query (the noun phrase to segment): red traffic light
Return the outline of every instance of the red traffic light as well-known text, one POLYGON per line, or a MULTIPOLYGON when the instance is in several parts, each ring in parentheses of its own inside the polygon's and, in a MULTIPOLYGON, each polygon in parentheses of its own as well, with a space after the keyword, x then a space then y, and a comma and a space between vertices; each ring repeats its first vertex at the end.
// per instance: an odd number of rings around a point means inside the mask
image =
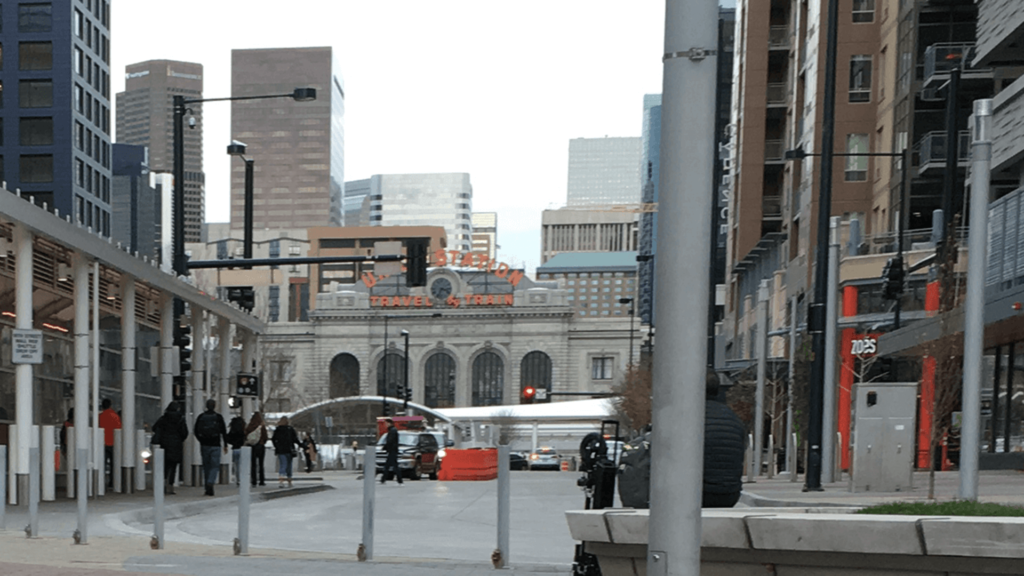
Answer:
POLYGON ((528 386, 522 390, 522 396, 525 401, 532 401, 535 397, 536 393, 536 389, 532 386, 528 386))

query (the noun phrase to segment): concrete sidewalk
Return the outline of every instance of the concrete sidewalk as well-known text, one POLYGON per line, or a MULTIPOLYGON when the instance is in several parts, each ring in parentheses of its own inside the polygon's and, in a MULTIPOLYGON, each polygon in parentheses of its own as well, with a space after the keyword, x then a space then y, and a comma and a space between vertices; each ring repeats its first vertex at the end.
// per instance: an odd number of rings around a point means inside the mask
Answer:
MULTIPOLYGON (((824 485, 825 490, 821 492, 803 492, 803 476, 799 477, 797 482, 790 482, 789 476, 778 476, 772 479, 758 478, 754 483, 744 483, 740 503, 748 506, 769 507, 804 506, 823 507, 835 506, 862 507, 891 502, 928 501, 928 472, 914 472, 913 487, 910 491, 898 492, 868 492, 850 493, 847 474, 843 474, 843 481, 824 485)), ((1024 471, 984 471, 979 474, 979 501, 1024 506, 1024 471)), ((949 501, 958 498, 959 472, 935 472, 935 498, 940 501, 949 501)))

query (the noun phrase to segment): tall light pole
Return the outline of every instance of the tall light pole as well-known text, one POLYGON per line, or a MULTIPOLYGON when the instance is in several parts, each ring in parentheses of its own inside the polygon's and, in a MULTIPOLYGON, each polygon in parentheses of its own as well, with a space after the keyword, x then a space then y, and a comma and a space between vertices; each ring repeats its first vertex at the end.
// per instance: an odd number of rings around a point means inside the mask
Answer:
POLYGON ((402 330, 401 333, 404 339, 404 369, 402 395, 403 401, 403 412, 407 411, 408 402, 410 393, 409 390, 409 340, 410 334, 408 330, 402 330))
MULTIPOLYGON (((254 160, 250 158, 245 157, 246 148, 246 144, 238 141, 233 141, 227 148, 227 154, 241 158, 245 163, 244 211, 244 228, 243 251, 243 258, 249 261, 253 256, 253 206, 254 200, 253 195, 254 160)), ((246 268, 251 268, 251 266, 246 266, 246 268)))
POLYGON ((630 316, 629 348, 629 360, 628 367, 633 368, 634 352, 634 330, 635 308, 635 302, 633 297, 622 297, 617 301, 621 304, 629 304, 630 306, 629 312, 630 316))

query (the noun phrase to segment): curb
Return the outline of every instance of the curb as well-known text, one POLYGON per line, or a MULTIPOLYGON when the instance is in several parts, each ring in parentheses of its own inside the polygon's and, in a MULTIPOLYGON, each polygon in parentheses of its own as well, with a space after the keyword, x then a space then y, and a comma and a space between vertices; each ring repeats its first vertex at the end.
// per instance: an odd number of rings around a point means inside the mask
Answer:
MULTIPOLYGON (((164 521, 169 521, 199 514, 209 509, 237 504, 239 497, 238 495, 207 500, 201 500, 165 506, 164 511, 164 521)), ((335 489, 331 486, 324 483, 310 486, 303 486, 256 493, 251 496, 251 502, 263 502, 293 496, 305 495, 335 489)), ((154 522, 152 506, 139 509, 111 514, 107 516, 115 518, 128 528, 131 523, 150 523, 154 522)))
POLYGON ((740 495, 739 503, 752 507, 798 508, 842 508, 857 509, 864 508, 864 505, 844 503, 826 502, 804 502, 789 500, 784 500, 765 497, 743 490, 740 495))

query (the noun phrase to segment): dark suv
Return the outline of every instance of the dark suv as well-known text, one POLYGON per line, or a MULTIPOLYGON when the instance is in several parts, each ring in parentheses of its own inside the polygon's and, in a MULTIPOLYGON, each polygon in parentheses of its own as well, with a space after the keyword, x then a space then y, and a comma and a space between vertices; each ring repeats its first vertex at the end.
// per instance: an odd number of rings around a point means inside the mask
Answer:
MULTIPOLYGON (((434 435, 428 432, 406 431, 399 431, 399 444, 398 459, 399 471, 404 476, 416 480, 420 479, 423 474, 427 474, 433 480, 437 480, 440 464, 438 457, 439 446, 434 435)), ((386 453, 384 446, 387 435, 383 435, 378 441, 376 448, 376 473, 382 473, 386 462, 386 453)))

